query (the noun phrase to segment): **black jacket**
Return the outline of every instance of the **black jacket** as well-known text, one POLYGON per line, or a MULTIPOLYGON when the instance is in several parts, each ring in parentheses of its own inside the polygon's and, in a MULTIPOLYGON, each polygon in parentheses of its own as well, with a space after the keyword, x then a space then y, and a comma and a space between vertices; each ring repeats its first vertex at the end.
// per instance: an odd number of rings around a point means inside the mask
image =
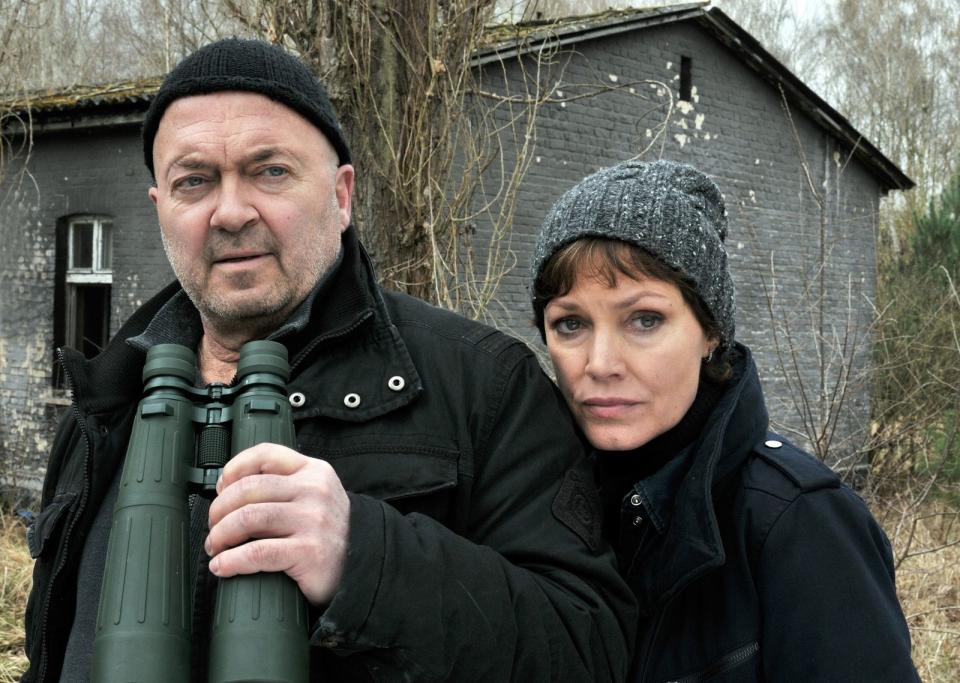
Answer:
POLYGON ((820 462, 768 431, 768 420, 757 372, 748 350, 740 345, 735 377, 725 388, 699 437, 675 466, 669 519, 656 525, 649 515, 658 513, 646 488, 635 487, 616 503, 622 512, 616 543, 623 573, 638 599, 641 614, 632 680, 645 683, 763 681, 895 682, 918 681, 910 656, 909 632, 896 596, 890 543, 861 499, 820 462))
MULTIPOLYGON (((291 392, 303 392, 307 401, 294 412, 300 451, 330 461, 351 498, 350 538, 343 582, 336 596, 311 627, 312 673, 328 681, 378 680, 581 681, 624 679, 635 618, 632 599, 600 537, 599 511, 590 473, 561 399, 529 350, 517 340, 406 296, 381 292, 352 230, 345 235, 343 259, 323 300, 313 307, 308 328, 285 339, 292 365, 291 392), (343 400, 350 392, 360 395, 360 405, 351 409, 343 400)), ((36 563, 26 618, 27 651, 31 664, 24 681, 57 681, 73 609, 78 559, 99 500, 122 461, 141 387, 142 353, 123 341, 142 332, 162 305, 180 289, 174 284, 135 313, 104 352, 90 362, 66 352, 63 362, 73 390, 74 406, 61 425, 51 454, 40 512, 28 537, 36 563)))

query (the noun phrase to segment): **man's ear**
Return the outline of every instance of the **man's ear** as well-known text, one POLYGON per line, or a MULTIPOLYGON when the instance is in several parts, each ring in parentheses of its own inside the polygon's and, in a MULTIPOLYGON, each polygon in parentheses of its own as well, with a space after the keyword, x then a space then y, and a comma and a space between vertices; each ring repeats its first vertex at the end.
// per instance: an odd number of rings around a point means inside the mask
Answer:
POLYGON ((156 205, 158 198, 158 189, 155 185, 148 188, 148 195, 152 202, 156 205))
POLYGON ((352 215, 352 196, 354 188, 354 184, 355 172, 353 166, 349 164, 343 164, 337 168, 335 180, 335 192, 339 209, 341 225, 341 231, 345 230, 349 227, 352 215))

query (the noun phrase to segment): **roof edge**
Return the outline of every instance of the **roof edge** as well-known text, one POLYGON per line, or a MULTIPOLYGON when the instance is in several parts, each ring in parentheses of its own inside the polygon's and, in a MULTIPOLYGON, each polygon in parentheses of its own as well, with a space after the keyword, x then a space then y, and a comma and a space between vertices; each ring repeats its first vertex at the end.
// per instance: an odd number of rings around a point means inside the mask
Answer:
POLYGON ((728 48, 742 55, 744 63, 770 82, 783 88, 785 96, 816 122, 850 147, 852 153, 877 171, 876 176, 885 183, 885 189, 909 190, 915 187, 915 182, 902 171, 897 164, 888 158, 861 133, 842 115, 769 52, 750 34, 721 10, 712 6, 708 10, 700 12, 695 20, 716 35, 728 48))
POLYGON ((610 11, 601 14, 606 18, 597 22, 596 15, 580 21, 549 20, 525 25, 537 28, 522 36, 520 30, 523 25, 515 25, 517 30, 513 37, 478 49, 470 60, 470 67, 479 67, 494 61, 512 58, 535 52, 547 45, 559 46, 631 31, 641 28, 692 18, 703 12, 703 7, 709 4, 710 0, 699 0, 692 2, 659 8, 610 11))

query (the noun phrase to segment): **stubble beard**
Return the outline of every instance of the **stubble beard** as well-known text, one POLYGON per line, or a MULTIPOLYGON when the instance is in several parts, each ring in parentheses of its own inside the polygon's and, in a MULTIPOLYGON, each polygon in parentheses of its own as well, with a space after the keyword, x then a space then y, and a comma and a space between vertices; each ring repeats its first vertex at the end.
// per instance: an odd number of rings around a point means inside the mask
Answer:
MULTIPOLYGON (((246 330, 252 338, 267 333, 280 326, 306 296, 299 296, 293 277, 283 270, 271 283, 266 292, 253 293, 252 289, 263 276, 255 273, 237 273, 232 276, 229 290, 221 291, 208 285, 214 248, 207 246, 199 262, 199 268, 194 267, 178 245, 172 244, 161 229, 163 246, 168 260, 185 292, 200 314, 205 327, 231 333, 246 330), (248 296, 244 296, 244 290, 251 290, 248 296)), ((316 282, 332 261, 321 256, 312 260, 315 265, 315 272, 301 272, 299 281, 316 282)), ((274 247, 269 250, 278 258, 278 266, 283 269, 274 247)))

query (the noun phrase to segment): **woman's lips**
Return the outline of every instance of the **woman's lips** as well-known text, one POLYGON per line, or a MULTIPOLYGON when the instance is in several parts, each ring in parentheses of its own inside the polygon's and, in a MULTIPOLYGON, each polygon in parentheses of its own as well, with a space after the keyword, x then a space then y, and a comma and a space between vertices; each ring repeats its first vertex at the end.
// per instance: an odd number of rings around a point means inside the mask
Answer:
POLYGON ((614 419, 622 417, 626 415, 640 404, 636 401, 624 398, 615 398, 591 398, 581 402, 584 411, 590 415, 602 419, 614 419))

